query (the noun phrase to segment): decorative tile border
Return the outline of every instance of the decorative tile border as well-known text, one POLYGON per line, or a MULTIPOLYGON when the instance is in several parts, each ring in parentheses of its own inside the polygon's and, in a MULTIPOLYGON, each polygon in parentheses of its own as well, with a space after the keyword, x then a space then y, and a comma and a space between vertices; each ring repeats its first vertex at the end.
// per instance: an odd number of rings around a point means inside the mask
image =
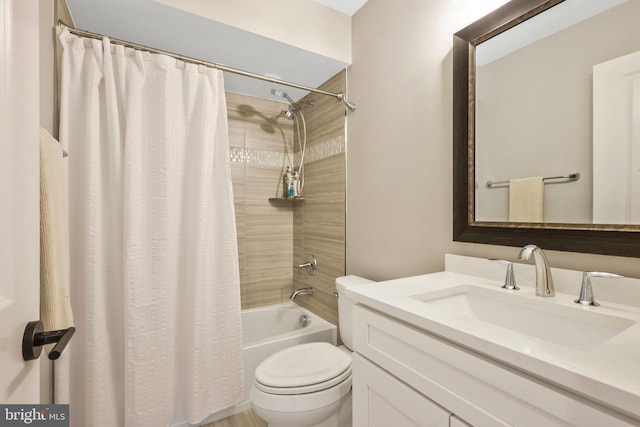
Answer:
POLYGON ((232 146, 230 149, 230 159, 232 163, 240 163, 253 164, 261 166, 267 166, 280 167, 285 164, 288 157, 286 153, 273 151, 254 149, 248 149, 241 147, 236 147, 232 146))
MULTIPOLYGON (((231 162, 236 164, 241 163, 251 164, 261 166, 281 167, 288 164, 290 157, 288 153, 239 147, 230 146, 230 158, 231 162)), ((309 147, 305 155, 305 163, 309 163, 327 158, 345 152, 345 142, 343 136, 339 136, 309 147)), ((295 163, 299 162, 300 152, 295 152, 295 163)))
MULTIPOLYGON (((309 163, 327 158, 345 152, 345 142, 343 136, 340 136, 327 140, 309 147, 307 147, 307 151, 305 154, 305 163, 309 163)), ((296 164, 299 160, 299 151, 296 154, 296 164)))

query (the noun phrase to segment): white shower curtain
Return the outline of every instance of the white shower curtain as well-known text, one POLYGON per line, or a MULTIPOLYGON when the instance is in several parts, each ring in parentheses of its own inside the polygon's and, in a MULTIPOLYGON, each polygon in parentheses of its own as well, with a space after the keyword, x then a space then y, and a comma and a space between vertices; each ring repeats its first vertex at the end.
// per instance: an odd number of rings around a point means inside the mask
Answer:
POLYGON ((64 31, 59 35, 62 47, 60 140, 68 154, 71 270, 71 297, 77 330, 70 353, 70 403, 72 426, 167 426, 179 413, 195 424, 214 412, 243 400, 239 281, 235 220, 229 161, 229 145, 222 73, 217 70, 181 62, 171 58, 111 45, 108 39, 101 41, 81 38, 64 31))

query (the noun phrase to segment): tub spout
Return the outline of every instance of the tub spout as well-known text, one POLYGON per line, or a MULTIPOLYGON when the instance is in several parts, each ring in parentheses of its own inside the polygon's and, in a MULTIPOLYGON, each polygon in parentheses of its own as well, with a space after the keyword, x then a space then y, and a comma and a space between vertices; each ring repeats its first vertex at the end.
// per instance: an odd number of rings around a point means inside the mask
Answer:
POLYGON ((295 298, 299 295, 313 295, 313 288, 311 287, 304 287, 306 288, 301 288, 294 290, 290 296, 291 301, 295 301, 295 298))

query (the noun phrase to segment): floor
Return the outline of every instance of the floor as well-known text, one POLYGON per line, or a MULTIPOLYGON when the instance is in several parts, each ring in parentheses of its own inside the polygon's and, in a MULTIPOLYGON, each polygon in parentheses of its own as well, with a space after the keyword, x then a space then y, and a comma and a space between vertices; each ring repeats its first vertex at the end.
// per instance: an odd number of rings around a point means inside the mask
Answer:
POLYGON ((203 427, 266 427, 267 425, 263 420, 258 417, 252 409, 221 420, 202 426, 203 427))

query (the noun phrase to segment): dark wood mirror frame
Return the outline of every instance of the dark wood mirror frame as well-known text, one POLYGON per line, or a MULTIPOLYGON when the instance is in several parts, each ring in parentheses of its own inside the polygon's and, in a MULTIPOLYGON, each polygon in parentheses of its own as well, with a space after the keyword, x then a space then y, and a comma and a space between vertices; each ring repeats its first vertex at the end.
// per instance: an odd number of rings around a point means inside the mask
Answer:
POLYGON ((523 246, 527 244, 535 244, 545 249, 633 257, 640 257, 640 225, 599 225, 581 224, 482 222, 475 221, 475 156, 474 152, 475 112, 475 47, 484 41, 560 3, 565 0, 513 0, 492 13, 456 33, 453 42, 453 227, 453 241, 512 246, 523 246))

